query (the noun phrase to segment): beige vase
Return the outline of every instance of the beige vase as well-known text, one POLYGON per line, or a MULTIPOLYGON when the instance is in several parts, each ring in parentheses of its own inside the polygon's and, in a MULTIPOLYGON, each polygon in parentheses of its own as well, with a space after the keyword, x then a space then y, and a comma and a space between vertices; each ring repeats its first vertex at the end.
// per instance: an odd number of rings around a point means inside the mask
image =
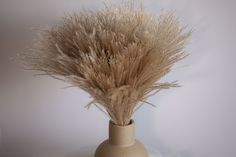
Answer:
POLYGON ((116 125, 111 122, 109 124, 109 139, 103 142, 97 149, 95 155, 95 157, 148 157, 148 153, 143 144, 142 144, 137 140, 135 140, 134 130, 135 126, 134 122, 132 119, 131 122, 129 125, 125 126, 120 126, 116 125))

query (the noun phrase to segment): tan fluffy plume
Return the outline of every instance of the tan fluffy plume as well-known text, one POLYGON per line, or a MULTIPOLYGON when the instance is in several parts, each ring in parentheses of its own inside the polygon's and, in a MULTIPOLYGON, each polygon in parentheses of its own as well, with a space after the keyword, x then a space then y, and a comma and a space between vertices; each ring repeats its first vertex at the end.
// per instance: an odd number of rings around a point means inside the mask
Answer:
POLYGON ((185 27, 180 26, 178 19, 171 13, 163 14, 158 16, 149 14, 144 11, 142 7, 135 7, 132 3, 131 5, 111 6, 106 6, 102 9, 97 11, 84 10, 78 13, 65 17, 62 24, 54 26, 53 28, 40 31, 41 37, 29 52, 22 56, 27 67, 30 69, 41 71, 50 76, 67 81, 89 93, 93 99, 87 106, 95 105, 100 109, 107 113, 113 122, 118 125, 127 125, 135 111, 144 103, 150 104, 145 99, 161 90, 177 86, 176 82, 166 83, 160 83, 159 80, 170 71, 172 66, 178 61, 184 58, 187 54, 183 50, 191 33, 185 30, 185 27))

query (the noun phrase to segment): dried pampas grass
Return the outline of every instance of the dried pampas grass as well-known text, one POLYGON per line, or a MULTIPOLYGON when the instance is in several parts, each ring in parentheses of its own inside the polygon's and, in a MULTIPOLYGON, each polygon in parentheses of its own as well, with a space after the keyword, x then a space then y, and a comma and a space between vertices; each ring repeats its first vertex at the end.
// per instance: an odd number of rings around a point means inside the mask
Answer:
POLYGON ((103 10, 93 11, 83 10, 82 12, 67 16, 63 21, 63 24, 55 26, 53 28, 40 31, 41 38, 38 41, 28 53, 22 56, 26 66, 30 69, 42 71, 47 75, 70 82, 72 84, 79 87, 89 93, 93 99, 88 105, 88 107, 94 104, 100 109, 108 114, 112 121, 118 125, 127 125, 135 111, 144 103, 150 104, 145 100, 150 96, 161 90, 177 86, 176 82, 166 83, 157 82, 169 72, 174 63, 184 58, 186 54, 183 50, 191 33, 185 30, 185 27, 181 27, 177 19, 171 14, 165 14, 158 16, 152 15, 145 13, 142 7, 137 8, 132 5, 123 5, 121 6, 105 6, 103 10))

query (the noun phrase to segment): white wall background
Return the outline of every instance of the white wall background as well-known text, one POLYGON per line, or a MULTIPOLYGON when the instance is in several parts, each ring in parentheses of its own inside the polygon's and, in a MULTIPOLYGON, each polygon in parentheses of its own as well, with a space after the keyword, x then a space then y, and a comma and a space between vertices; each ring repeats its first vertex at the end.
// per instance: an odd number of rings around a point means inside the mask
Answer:
MULTIPOLYGON (((150 147, 159 150, 164 156, 181 157, 236 157, 236 151, 236 69, 235 55, 236 29, 236 2, 232 0, 148 0, 142 1, 147 11, 154 13, 160 13, 161 9, 168 10, 175 10, 181 21, 195 29, 191 42, 187 48, 193 54, 184 61, 176 65, 175 70, 162 81, 179 79, 183 87, 162 92, 150 98, 151 103, 158 104, 157 110, 147 105, 137 112, 135 116, 137 138, 150 147)), ((77 11, 82 7, 94 9, 102 7, 102 1, 82 0, 7 0, 0 0, 0 131, 0 151, 7 156, 34 156, 30 153, 36 154, 41 151, 62 150, 72 154, 77 151, 81 157, 80 149, 86 147, 94 147, 107 137, 107 129, 108 119, 94 107, 87 111, 84 107, 89 101, 88 94, 76 88, 60 89, 68 85, 47 77, 33 77, 31 72, 24 72, 20 67, 9 59, 18 52, 22 51, 26 45, 30 45, 35 34, 29 31, 29 27, 51 25, 59 22, 65 12, 77 11)))

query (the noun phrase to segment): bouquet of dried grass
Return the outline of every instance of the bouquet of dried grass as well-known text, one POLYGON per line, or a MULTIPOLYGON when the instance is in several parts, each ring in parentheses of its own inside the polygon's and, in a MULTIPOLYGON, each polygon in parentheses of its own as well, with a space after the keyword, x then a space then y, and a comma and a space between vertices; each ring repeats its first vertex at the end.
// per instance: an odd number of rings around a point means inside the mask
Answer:
POLYGON ((132 5, 123 5, 121 6, 105 6, 102 10, 94 11, 83 10, 82 12, 67 16, 63 21, 63 24, 55 26, 53 28, 40 31, 41 37, 31 50, 23 58, 28 68, 41 71, 50 76, 67 81, 89 93, 93 99, 88 105, 88 107, 94 104, 102 110, 103 108, 114 123, 118 125, 128 125, 133 114, 143 103, 149 103, 145 99, 161 90, 177 86, 176 82, 166 83, 157 82, 169 72, 174 63, 184 58, 186 54, 183 50, 191 33, 185 30, 185 27, 181 27, 177 19, 171 14, 163 14, 159 16, 152 15, 145 13, 142 7, 137 8, 132 5))

